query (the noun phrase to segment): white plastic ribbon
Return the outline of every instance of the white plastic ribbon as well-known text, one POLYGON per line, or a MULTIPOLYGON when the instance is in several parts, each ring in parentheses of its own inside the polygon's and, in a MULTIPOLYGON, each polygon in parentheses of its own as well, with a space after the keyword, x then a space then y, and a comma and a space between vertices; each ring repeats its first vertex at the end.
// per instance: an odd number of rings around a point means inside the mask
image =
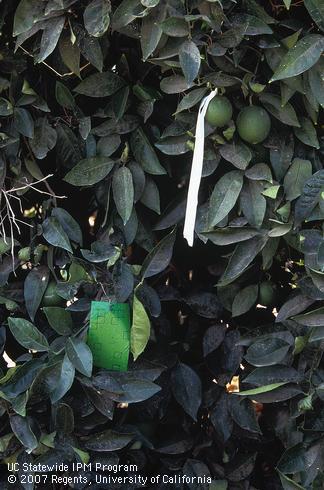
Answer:
POLYGON ((195 143, 188 191, 186 209, 185 220, 183 232, 183 236, 187 241, 189 246, 193 246, 194 237, 194 233, 198 202, 198 195, 202 173, 204 152, 204 119, 209 103, 217 93, 217 88, 202 100, 199 108, 196 126, 195 139, 195 143))

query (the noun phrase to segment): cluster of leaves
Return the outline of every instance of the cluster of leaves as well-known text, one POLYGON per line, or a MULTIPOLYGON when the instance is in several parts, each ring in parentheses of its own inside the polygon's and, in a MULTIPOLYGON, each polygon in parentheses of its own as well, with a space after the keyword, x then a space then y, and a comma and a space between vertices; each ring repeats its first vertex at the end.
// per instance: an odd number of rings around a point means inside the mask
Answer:
MULTIPOLYGON (((123 0, 111 4, 109 0, 17 0, 0 3, 1 34, 0 61, 0 182, 1 186, 0 295, 2 374, 0 380, 1 462, 76 462, 135 463, 141 474, 208 476, 214 481, 209 488, 220 490, 267 489, 323 489, 324 441, 324 369, 322 357, 324 334, 324 138, 323 134, 324 80, 324 9, 322 0, 284 1, 123 0), (131 345, 132 357, 126 374, 93 368, 92 354, 86 342, 91 300, 128 302, 132 311, 131 345), (233 118, 226 127, 216 129, 206 124, 205 152, 194 248, 190 250, 181 237, 198 106, 210 89, 215 88, 233 104, 233 118), (249 105, 264 107, 271 119, 271 132, 264 142, 253 146, 240 138, 235 124, 240 110, 249 105), (16 366, 7 366, 8 356, 16 366)), ((101 488, 90 471, 86 475, 93 488, 101 488)), ((34 488, 31 482, 20 485, 27 490, 34 488)))

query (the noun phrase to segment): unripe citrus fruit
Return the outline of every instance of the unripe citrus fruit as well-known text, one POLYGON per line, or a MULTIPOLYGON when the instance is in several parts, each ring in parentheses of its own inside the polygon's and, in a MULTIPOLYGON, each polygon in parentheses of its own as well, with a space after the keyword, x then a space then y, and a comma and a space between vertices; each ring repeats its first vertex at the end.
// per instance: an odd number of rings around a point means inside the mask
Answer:
POLYGON ((265 281, 260 284, 259 289, 259 303, 264 306, 272 306, 275 300, 276 296, 276 288, 274 284, 269 281, 265 281))
POLYGON ((270 131, 271 125, 271 121, 269 116, 265 109, 259 107, 253 106, 249 106, 241 110, 237 118, 236 124, 240 137, 245 141, 252 144, 256 144, 262 142, 268 135, 270 131))
POLYGON ((215 96, 209 103, 205 118, 210 125, 214 127, 222 127, 226 125, 230 121, 233 112, 231 103, 226 97, 222 96, 215 96))
POLYGON ((31 248, 29 247, 23 247, 25 248, 21 248, 18 252, 18 256, 20 261, 26 262, 30 260, 31 250, 31 248))
POLYGON ((50 281, 44 294, 42 300, 42 306, 57 306, 61 305, 64 300, 57 293, 56 281, 50 281))

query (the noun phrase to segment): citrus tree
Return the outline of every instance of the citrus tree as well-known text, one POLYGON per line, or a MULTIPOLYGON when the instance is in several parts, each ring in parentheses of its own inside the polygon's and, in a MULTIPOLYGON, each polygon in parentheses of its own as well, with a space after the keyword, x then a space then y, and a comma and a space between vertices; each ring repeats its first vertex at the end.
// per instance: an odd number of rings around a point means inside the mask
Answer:
MULTIPOLYGON (((64 472, 72 488, 101 488, 93 467, 76 471, 71 463, 135 464, 142 476, 166 475, 156 486, 215 490, 323 489, 324 439, 324 374, 322 357, 324 333, 324 169, 323 109, 324 105, 324 8, 322 0, 219 0, 215 1, 189 0, 14 0, 0 3, 1 35, 0 62, 0 180, 1 184, 0 249, 1 376, 0 381, 1 463, 68 464, 64 472), (130 334, 131 356, 127 373, 93 367, 93 355, 87 343, 91 302, 107 300, 129 304, 133 319, 130 334), (205 150, 193 249, 181 237, 199 104, 215 87, 219 91, 209 104, 205 120, 205 150), (72 479, 83 476, 83 484, 72 479)), ((29 481, 20 471, 16 485, 26 489, 49 487, 31 471, 29 481)), ((0 488, 9 488, 5 465, 0 488)), ((125 465, 123 476, 135 477, 125 465)), ((63 480, 51 487, 61 489, 63 480)))

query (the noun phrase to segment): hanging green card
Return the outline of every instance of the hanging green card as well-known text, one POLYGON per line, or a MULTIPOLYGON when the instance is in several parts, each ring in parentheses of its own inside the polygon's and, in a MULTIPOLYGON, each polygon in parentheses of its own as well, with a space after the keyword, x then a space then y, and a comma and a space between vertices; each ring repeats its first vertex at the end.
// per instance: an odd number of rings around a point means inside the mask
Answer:
POLYGON ((93 354, 93 362, 95 366, 112 370, 121 371, 127 371, 130 346, 130 318, 129 305, 126 303, 118 303, 102 301, 91 301, 90 324, 87 342, 93 354))

